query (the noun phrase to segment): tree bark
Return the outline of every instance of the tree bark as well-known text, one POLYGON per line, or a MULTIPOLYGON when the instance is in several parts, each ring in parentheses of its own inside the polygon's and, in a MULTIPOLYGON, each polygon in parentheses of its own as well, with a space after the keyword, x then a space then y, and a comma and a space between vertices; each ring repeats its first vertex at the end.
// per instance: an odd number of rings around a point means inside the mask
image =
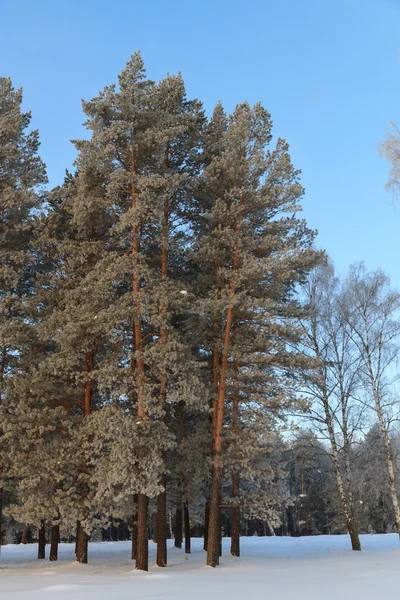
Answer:
MULTIPOLYGON (((348 498, 345 489, 340 464, 339 455, 329 403, 329 397, 325 385, 320 392, 325 415, 325 423, 327 428, 332 450, 332 458, 335 476, 340 499, 347 527, 350 537, 353 551, 360 551, 361 547, 354 512, 352 508, 349 504, 348 498)), ((324 363, 321 354, 319 343, 316 332, 315 326, 313 326, 312 341, 316 356, 322 366, 324 363)), ((322 381, 326 381, 324 371, 320 373, 322 381)))
POLYGON ((219 564, 219 558, 221 554, 221 532, 220 509, 220 493, 222 481, 222 472, 220 466, 213 465, 212 474, 212 490, 210 504, 209 521, 207 547, 207 565, 214 567, 219 564))
POLYGON ((203 551, 207 551, 208 542, 208 538, 209 518, 209 501, 207 501, 205 507, 204 529, 204 536, 203 551))
POLYGON ((76 552, 76 558, 78 563, 84 564, 88 564, 88 544, 89 536, 80 523, 79 524, 77 533, 76 552))
POLYGON ((57 524, 52 524, 51 535, 51 543, 49 560, 52 561, 57 561, 58 559, 58 555, 59 533, 59 525, 57 524))
MULTIPOLYGON (((234 500, 234 504, 232 507, 232 520, 231 543, 231 556, 240 557, 240 511, 236 500, 239 496, 239 489, 240 485, 239 472, 234 467, 232 474, 232 497, 234 500)), ((239 392, 238 369, 236 361, 235 362, 234 394, 232 404, 232 432, 235 439, 239 434, 239 392)))
MULTIPOLYGON (((231 550, 230 552, 232 556, 239 557, 240 555, 240 510, 238 505, 234 505, 232 508, 232 521, 231 544, 231 550)), ((232 493, 233 497, 237 497, 239 490, 239 475, 237 471, 234 471, 232 477, 232 493)))
POLYGON ((232 267, 232 281, 229 296, 225 328, 217 397, 214 409, 216 413, 213 417, 213 436, 212 434, 213 448, 212 490, 211 494, 210 513, 207 553, 207 565, 214 567, 219 564, 221 527, 220 526, 220 505, 222 482, 222 436, 225 396, 225 392, 228 372, 228 366, 230 342, 233 319, 233 302, 236 292, 236 287, 235 274, 239 265, 239 258, 240 238, 243 216, 243 209, 244 199, 241 197, 240 202, 239 214, 236 229, 236 239, 233 256, 232 267))
POLYGON ((79 535, 80 526, 80 522, 78 519, 76 527, 75 545, 75 557, 77 554, 77 550, 79 535))
MULTIPOLYGON (((94 349, 85 351, 84 356, 85 381, 84 388, 84 397, 83 402, 84 416, 85 418, 89 416, 92 409, 93 383, 91 377, 91 373, 93 370, 95 353, 94 349)), ((88 560, 88 541, 89 537, 79 521, 77 528, 76 549, 76 561, 83 564, 87 564, 88 560)), ((88 493, 87 484, 83 482, 81 495, 83 508, 82 513, 85 519, 87 517, 88 511, 84 504, 88 493)), ((86 444, 84 444, 83 452, 84 454, 83 474, 86 470, 86 457, 87 449, 85 448, 86 444)))
POLYGON ((182 508, 180 504, 176 509, 175 528, 175 533, 174 546, 181 549, 182 547, 183 536, 182 525, 182 517, 183 519, 182 508))
MULTIPOLYGON (((2 485, 0 488, 0 547, 2 546, 3 542, 3 531, 2 527, 3 523, 3 507, 4 489, 2 485)), ((0 478, 1 476, 1 471, 0 473, 0 478)))
POLYGON ((137 556, 137 501, 138 499, 136 494, 134 498, 135 504, 135 510, 132 519, 132 543, 131 558, 132 560, 136 560, 137 556))
MULTIPOLYGON (((3 473, 3 465, 0 457, 0 549, 3 543, 3 514, 4 492, 4 485, 2 481, 3 473)), ((7 355, 7 347, 3 344, 1 355, 0 374, 0 406, 2 403, 2 392, 4 377, 7 355)), ((0 435, 2 435, 2 431, 0 429, 0 435)))
POLYGON ((160 483, 164 488, 164 492, 160 493, 157 499, 157 551, 156 562, 157 566, 162 567, 167 566, 167 512, 166 483, 166 474, 162 474, 160 483))
POLYGON ((373 394, 380 427, 381 431, 381 435, 384 446, 386 466, 389 488, 395 519, 397 531, 400 537, 400 511, 395 479, 394 461, 393 460, 388 433, 384 420, 379 394, 373 377, 373 394))
POLYGON ((152 541, 157 544, 158 533, 157 528, 157 522, 158 516, 156 512, 153 512, 152 517, 152 541))
POLYGON ((184 525, 185 547, 185 553, 191 553, 191 540, 190 519, 188 503, 186 501, 184 504, 184 525))
MULTIPOLYGON (((137 265, 137 261, 139 254, 139 229, 138 224, 135 219, 132 229, 133 283, 132 287, 134 308, 134 334, 135 350, 137 402, 137 412, 139 420, 143 421, 147 420, 144 391, 145 376, 144 367, 143 348, 142 325, 140 294, 140 280, 137 265)), ((137 546, 136 569, 148 571, 148 498, 142 494, 138 494, 137 513, 137 546)), ((132 209, 136 209, 135 168, 135 157, 132 152, 131 159, 131 183, 132 209)))
POLYGON ((29 527, 27 526, 25 527, 24 527, 21 538, 21 544, 25 545, 28 543, 29 527))
POLYGON ((43 560, 41 559, 45 559, 45 548, 46 544, 45 533, 45 522, 41 520, 41 525, 39 529, 38 530, 38 559, 43 560))
POLYGON ((137 511, 137 528, 138 532, 137 539, 137 549, 136 564, 135 568, 138 570, 148 571, 148 497, 143 494, 138 494, 137 511))
POLYGON ((353 551, 361 551, 361 546, 354 514, 349 506, 348 499, 344 488, 339 459, 339 455, 329 409, 327 396, 324 396, 324 404, 326 416, 326 422, 330 439, 332 451, 332 457, 334 469, 338 490, 347 527, 350 537, 353 551))
MULTIPOLYGON (((167 508, 166 477, 165 472, 161 475, 160 482, 164 490, 159 495, 157 501, 157 527, 158 533, 156 563, 159 567, 167 567, 167 508)), ((169 219, 169 200, 166 196, 164 200, 161 249, 161 276, 163 281, 167 279, 168 269, 169 219)), ((163 352, 167 341, 166 318, 167 309, 166 302, 163 301, 161 307, 161 321, 159 341, 163 352)), ((167 373, 164 367, 160 380, 160 392, 161 420, 165 419, 164 413, 165 409, 167 390, 167 373)), ((166 152, 165 167, 169 168, 169 150, 167 146, 166 152)), ((166 452, 163 453, 164 471, 166 464, 166 452)), ((163 364, 165 364, 164 358, 162 357, 163 364)))

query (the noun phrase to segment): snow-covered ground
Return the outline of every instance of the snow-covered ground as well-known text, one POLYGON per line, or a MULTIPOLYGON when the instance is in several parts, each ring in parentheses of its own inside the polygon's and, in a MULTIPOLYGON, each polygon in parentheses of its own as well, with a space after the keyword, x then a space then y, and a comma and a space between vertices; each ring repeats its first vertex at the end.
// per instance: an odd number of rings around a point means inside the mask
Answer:
MULTIPOLYGON (((400 584, 400 543, 397 534, 361 536, 363 552, 351 552, 348 536, 324 536, 299 538, 255 537, 241 539, 242 558, 229 557, 229 539, 224 539, 224 553, 220 566, 215 569, 205 566, 205 554, 202 550, 202 540, 194 539, 192 555, 185 555, 184 551, 173 548, 169 540, 169 566, 164 569, 151 566, 148 573, 136 572, 130 557, 130 544, 126 542, 91 543, 89 549, 89 565, 79 565, 73 561, 73 544, 61 544, 58 563, 36 560, 37 545, 20 546, 10 545, 3 547, 0 562, 0 598, 42 600, 55 598, 81 600, 142 600, 146 599, 159 600, 263 600, 333 600, 379 600, 397 596, 400 584)), ((150 543, 150 564, 154 565, 155 545, 150 543)))

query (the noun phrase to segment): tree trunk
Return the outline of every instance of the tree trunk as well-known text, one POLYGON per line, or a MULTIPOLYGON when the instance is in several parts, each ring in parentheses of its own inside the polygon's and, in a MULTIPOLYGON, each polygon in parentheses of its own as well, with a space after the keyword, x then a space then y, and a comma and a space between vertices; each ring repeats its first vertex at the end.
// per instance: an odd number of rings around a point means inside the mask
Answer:
POLYGON ((349 506, 348 499, 345 492, 340 466, 339 455, 334 432, 329 409, 328 400, 326 396, 324 396, 324 404, 326 417, 326 421, 332 449, 332 457, 335 475, 339 494, 346 523, 347 528, 350 535, 352 548, 353 551, 361 551, 361 546, 354 514, 349 506))
POLYGON ((184 525, 185 547, 185 553, 191 553, 191 541, 190 520, 188 503, 186 501, 184 504, 184 525))
MULTIPOLYGON (((231 550, 230 552, 232 556, 239 557, 240 555, 240 515, 239 508, 237 501, 239 494, 240 483, 238 471, 234 468, 232 474, 232 496, 233 500, 232 513, 231 550)), ((238 368, 236 360, 235 362, 234 395, 232 403, 232 432, 235 439, 239 434, 239 391, 238 368)))
MULTIPOLYGON (((4 489, 2 485, 0 488, 0 548, 3 543, 3 531, 2 527, 3 523, 3 507, 4 489)), ((1 476, 1 471, 0 473, 0 478, 1 476)))
MULTIPOLYGON (((4 484, 2 480, 3 474, 3 464, 0 458, 0 549, 3 543, 3 514, 4 492, 4 484)), ((3 341, 3 346, 1 354, 0 375, 0 407, 2 403, 2 393, 4 377, 7 355, 7 347, 3 341)), ((2 435, 2 431, 0 429, 0 435, 2 435)))
POLYGON ((181 549, 182 547, 183 534, 182 527, 182 517, 183 519, 182 509, 181 505, 179 505, 176 510, 175 527, 175 535, 174 546, 181 549))
POLYGON ((29 527, 27 526, 25 527, 24 527, 21 538, 21 544, 25 545, 28 543, 29 527))
MULTIPOLYGON (((228 364, 231 333, 233 318, 233 308, 232 303, 236 293, 236 283, 233 279, 230 290, 228 303, 220 371, 218 389, 218 395, 214 407, 212 440, 213 444, 213 452, 212 487, 210 509, 210 515, 207 550, 207 565, 214 567, 219 564, 219 559, 221 546, 220 539, 221 534, 220 519, 220 504, 222 484, 222 435, 225 397, 225 393, 228 371, 228 364)), ((236 240, 234 248, 232 267, 233 277, 239 266, 239 256, 240 238, 243 216, 243 210, 244 198, 240 198, 240 207, 236 231, 236 240)))
MULTIPOLYGON (((240 511, 239 506, 235 505, 232 508, 232 521, 231 544, 231 550, 230 552, 232 556, 239 557, 240 555, 240 511)), ((233 497, 237 497, 239 489, 239 475, 235 470, 232 477, 232 493, 233 497)))
MULTIPOLYGON (((93 382, 91 378, 91 374, 94 366, 95 349, 85 351, 84 356, 84 367, 85 373, 84 394, 83 405, 85 418, 89 416, 92 408, 93 386, 93 382)), ((76 560, 82 564, 87 564, 88 560, 88 543, 89 537, 87 533, 83 528, 79 520, 77 526, 77 534, 75 546, 76 560)), ((82 512, 84 518, 86 518, 88 514, 88 510, 85 506, 85 500, 88 494, 87 484, 85 482, 82 484, 81 497, 83 509, 82 512)), ((82 468, 83 473, 85 473, 87 468, 87 453, 86 442, 83 447, 84 464, 82 468)))
MULTIPOLYGON (((139 227, 136 221, 132 227, 132 251, 133 259, 132 286, 134 310, 134 338, 136 370, 135 375, 136 379, 135 384, 137 391, 137 412, 139 420, 146 421, 147 417, 144 392, 145 374, 143 351, 142 322, 141 313, 140 280, 136 262, 139 252, 139 227)), ((137 511, 137 546, 136 569, 148 571, 148 498, 142 494, 138 494, 137 511)), ((131 159, 131 189, 132 209, 136 210, 135 167, 135 157, 132 152, 131 159)))
POLYGON ((164 492, 160 493, 157 499, 157 551, 156 562, 157 566, 162 567, 167 566, 167 501, 165 488, 166 486, 166 476, 164 472, 161 477, 161 484, 164 488, 164 492))
POLYGON ((45 548, 46 544, 45 533, 45 522, 41 520, 41 525, 39 529, 38 530, 38 559, 43 560, 41 559, 45 559, 45 548))
POLYGON ((152 539, 153 543, 157 544, 158 533, 157 530, 157 522, 158 516, 156 512, 153 512, 152 517, 152 539))
POLYGON ((221 469, 213 465, 212 484, 212 491, 210 505, 209 522, 207 546, 207 565, 214 567, 219 564, 220 550, 221 541, 220 506, 221 473, 221 469))
POLYGON ((57 561, 58 559, 58 555, 59 533, 59 525, 57 524, 52 524, 51 535, 51 543, 49 560, 52 561, 57 561))
POLYGON ((397 531, 400 537, 400 509, 397 495, 394 465, 388 433, 384 420, 379 394, 373 373, 371 363, 369 363, 370 376, 373 390, 373 394, 380 427, 382 440, 384 445, 386 466, 389 488, 395 519, 397 531))
POLYGON ((75 544, 75 557, 77 554, 77 550, 79 535, 80 523, 81 522, 77 521, 76 529, 75 544))
POLYGON ((135 568, 138 570, 148 571, 148 498, 143 494, 138 494, 137 513, 137 549, 136 564, 135 568))
MULTIPOLYGON (((353 551, 360 551, 361 547, 354 512, 351 505, 349 507, 349 501, 344 487, 343 480, 335 434, 329 402, 329 397, 325 385, 322 390, 322 399, 325 415, 325 421, 329 436, 332 452, 332 458, 335 476, 340 499, 347 527, 350 537, 353 551)), ((316 355, 321 364, 325 364, 321 356, 318 338, 314 327, 312 340, 316 355)), ((324 372, 320 373, 322 381, 326 381, 324 372)))
POLYGON ((135 510, 132 519, 132 543, 131 558, 132 560, 136 560, 137 556, 137 506, 137 501, 138 499, 136 494, 134 498, 135 506, 135 510))
POLYGON ((208 542, 208 538, 209 518, 209 501, 207 501, 205 506, 205 510, 204 531, 204 536, 203 551, 207 551, 208 542))
MULTIPOLYGON (((167 567, 167 507, 166 484, 166 476, 164 472, 159 480, 164 490, 159 495, 157 501, 157 527, 158 533, 156 563, 160 567, 167 567)), ((168 254, 169 232, 169 199, 165 198, 164 203, 162 233, 161 254, 161 274, 162 280, 166 280, 168 272, 168 254)), ((164 420, 164 416, 167 391, 167 374, 165 368, 161 374, 160 385, 160 394, 161 420, 164 420)), ((166 319, 166 314, 167 310, 166 303, 163 299, 161 306, 161 321, 159 341, 161 347, 165 346, 167 340, 166 319)), ((166 166, 169 167, 168 147, 166 153, 166 166)), ((166 463, 166 452, 163 453, 164 471, 166 463)))
MULTIPOLYGON (((218 518, 219 522, 218 529, 218 541, 219 553, 219 557, 223 556, 222 555, 222 530, 223 516, 220 508, 218 512, 218 518)), ((221 504, 221 496, 220 494, 219 501, 220 506, 221 504)))
POLYGON ((76 559, 78 563, 84 564, 88 564, 88 542, 89 536, 80 523, 79 524, 77 533, 76 552, 76 559))

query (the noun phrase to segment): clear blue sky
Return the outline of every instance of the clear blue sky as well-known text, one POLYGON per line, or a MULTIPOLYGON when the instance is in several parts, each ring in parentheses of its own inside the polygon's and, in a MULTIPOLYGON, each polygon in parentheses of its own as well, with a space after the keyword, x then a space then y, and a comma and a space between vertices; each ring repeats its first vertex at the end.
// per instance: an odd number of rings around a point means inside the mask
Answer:
POLYGON ((341 272, 353 261, 364 260, 370 269, 381 267, 390 275, 394 284, 400 288, 400 205, 395 211, 389 194, 384 189, 389 165, 378 156, 377 143, 385 136, 390 120, 400 121, 400 0, 201 0, 150 0, 146 2, 133 0, 0 0, 0 76, 11 76, 15 86, 23 86, 25 108, 33 111, 33 125, 39 128, 42 142, 41 154, 47 164, 51 186, 62 182, 65 168, 71 168, 75 151, 68 140, 83 137, 80 98, 89 99, 106 85, 113 82, 133 51, 141 49, 150 77, 156 79, 179 70, 183 73, 189 96, 202 98, 208 113, 219 98, 228 111, 239 101, 262 102, 272 115, 276 134, 289 140, 294 164, 303 171, 302 181, 305 187, 304 214, 311 226, 319 230, 318 245, 326 249, 341 272))

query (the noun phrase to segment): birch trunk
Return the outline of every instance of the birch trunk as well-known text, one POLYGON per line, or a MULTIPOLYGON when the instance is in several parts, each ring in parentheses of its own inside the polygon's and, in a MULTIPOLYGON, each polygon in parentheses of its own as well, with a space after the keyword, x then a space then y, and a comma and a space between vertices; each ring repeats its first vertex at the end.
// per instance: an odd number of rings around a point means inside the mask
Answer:
POLYGON ((385 424, 380 400, 379 393, 377 389, 374 377, 371 372, 371 380, 375 405, 381 432, 382 439, 384 446, 386 467, 389 487, 395 519, 397 531, 400 537, 400 510, 396 487, 394 463, 387 428, 385 424))
POLYGON ((361 546, 355 520, 344 488, 342 475, 340 466, 339 455, 331 418, 328 401, 328 399, 324 394, 324 404, 326 419, 326 423, 328 430, 332 452, 332 458, 337 485, 338 490, 341 503, 346 522, 346 525, 351 539, 352 549, 355 551, 361 551, 361 546))

